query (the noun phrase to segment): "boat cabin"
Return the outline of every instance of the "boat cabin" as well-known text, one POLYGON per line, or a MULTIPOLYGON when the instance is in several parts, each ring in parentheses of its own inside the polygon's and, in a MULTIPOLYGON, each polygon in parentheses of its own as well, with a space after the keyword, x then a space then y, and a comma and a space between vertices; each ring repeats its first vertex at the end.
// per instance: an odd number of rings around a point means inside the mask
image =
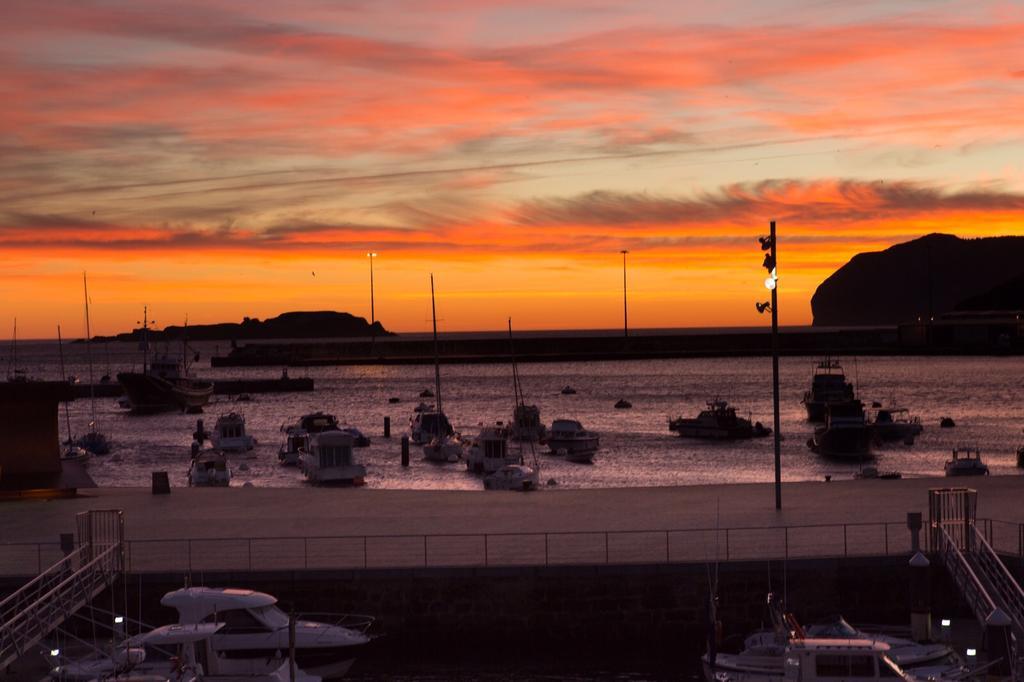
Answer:
POLYGON ((885 643, 856 639, 807 639, 792 641, 785 656, 784 677, 785 682, 813 682, 819 680, 831 682, 847 679, 879 680, 884 679, 904 679, 904 673, 886 655, 890 647, 885 643))
POLYGON ((146 374, 169 380, 183 377, 181 360, 175 357, 164 355, 154 358, 150 363, 146 374))
POLYGON ((333 415, 321 412, 317 412, 300 417, 298 425, 299 428, 309 433, 319 433, 324 431, 339 430, 338 419, 333 415))

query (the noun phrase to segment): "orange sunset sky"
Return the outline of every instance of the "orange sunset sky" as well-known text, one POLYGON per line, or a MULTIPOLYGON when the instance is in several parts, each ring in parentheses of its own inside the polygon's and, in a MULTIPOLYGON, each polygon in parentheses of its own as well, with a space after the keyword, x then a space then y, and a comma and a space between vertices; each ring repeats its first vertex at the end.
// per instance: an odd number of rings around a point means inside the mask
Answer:
POLYGON ((288 310, 336 309, 370 317, 368 251, 375 251, 376 317, 391 330, 415 331, 429 328, 429 272, 435 273, 442 330, 500 329, 509 315, 519 329, 617 327, 622 321, 620 249, 629 249, 630 327, 742 326, 766 323, 753 308, 765 295, 757 238, 772 218, 779 222, 780 321, 788 325, 809 324, 813 289, 852 255, 940 230, 966 237, 1024 233, 1024 7, 1016 2, 724 0, 712 3, 668 1, 478 0, 236 2, 5 0, 0 34, 0 320, 7 328, 17 316, 20 337, 52 337, 59 322, 71 336, 82 332, 81 272, 88 270, 95 334, 131 329, 146 303, 160 326, 269 317, 288 310))

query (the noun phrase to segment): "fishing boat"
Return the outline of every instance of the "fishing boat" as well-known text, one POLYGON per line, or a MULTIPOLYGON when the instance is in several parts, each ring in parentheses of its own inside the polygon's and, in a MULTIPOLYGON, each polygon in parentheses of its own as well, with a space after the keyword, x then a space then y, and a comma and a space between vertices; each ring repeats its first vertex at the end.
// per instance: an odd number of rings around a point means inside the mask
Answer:
POLYGON ((989 467, 983 463, 980 454, 980 450, 976 447, 959 446, 952 451, 952 460, 947 460, 944 467, 946 477, 989 475, 989 467))
POLYGON ((596 452, 599 448, 599 434, 585 429, 579 421, 568 419, 556 419, 552 424, 547 441, 548 446, 552 454, 564 455, 568 461, 579 463, 591 463, 596 452))
POLYGON ((193 454, 188 472, 188 484, 192 487, 226 487, 230 485, 231 473, 224 453, 206 449, 202 450, 193 445, 193 454))
POLYGON ((804 395, 802 402, 806 409, 809 421, 816 422, 821 422, 825 420, 828 405, 838 402, 848 402, 855 399, 853 385, 847 381, 842 368, 838 360, 827 357, 815 365, 810 389, 804 395))
POLYGON ((465 452, 465 460, 467 468, 470 472, 488 474, 493 473, 507 465, 517 465, 522 463, 522 458, 510 452, 509 447, 508 429, 500 423, 496 425, 483 427, 477 436, 473 438, 465 452))
POLYGON ((860 461, 872 458, 871 447, 872 438, 867 423, 862 403, 858 400, 839 403, 830 403, 826 409, 826 424, 816 428, 813 436, 808 442, 808 447, 816 453, 833 459, 860 461))
POLYGON ((868 418, 868 425, 873 439, 884 442, 899 441, 912 442, 914 438, 923 432, 923 427, 920 418, 911 416, 908 408, 889 406, 880 406, 872 409, 871 413, 868 418))
POLYGON ((759 422, 752 424, 750 420, 736 416, 736 409, 723 400, 715 399, 707 401, 707 409, 701 411, 696 418, 689 419, 681 417, 669 421, 669 429, 678 433, 681 437, 720 440, 733 440, 767 436, 772 432, 759 422))
POLYGON ((440 372, 433 274, 430 275, 434 353, 436 410, 416 413, 413 419, 413 442, 423 443, 424 458, 428 461, 439 463, 456 462, 463 457, 463 446, 443 411, 440 372))
POLYGON ((189 413, 199 411, 208 403, 213 392, 213 382, 198 379, 190 375, 187 354, 187 342, 183 341, 183 357, 177 358, 164 354, 148 362, 148 311, 144 316, 142 345, 144 350, 143 371, 118 373, 117 378, 131 403, 133 413, 147 413, 178 409, 189 413))
POLYGON ((348 433, 338 430, 330 430, 310 435, 307 449, 299 454, 299 466, 303 474, 311 484, 346 484, 358 486, 365 483, 366 467, 355 461, 353 447, 353 437, 348 433))
POLYGON ((212 447, 218 451, 239 453, 246 452, 253 449, 256 443, 255 439, 246 432, 244 415, 234 412, 229 412, 218 417, 210 437, 212 447))

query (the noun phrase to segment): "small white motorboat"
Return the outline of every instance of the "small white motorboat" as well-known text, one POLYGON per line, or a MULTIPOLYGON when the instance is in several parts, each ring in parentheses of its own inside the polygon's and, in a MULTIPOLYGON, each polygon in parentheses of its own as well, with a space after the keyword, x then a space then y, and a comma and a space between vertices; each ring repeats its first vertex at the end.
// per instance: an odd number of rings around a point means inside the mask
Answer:
POLYGON ((210 450, 201 450, 194 444, 193 454, 188 473, 188 485, 194 487, 225 487, 230 485, 231 473, 224 453, 210 450))
POLYGON ((989 467, 982 462, 979 448, 961 446, 953 449, 952 459, 946 461, 944 468, 946 477, 989 475, 989 467))
POLYGON ((873 439, 884 442, 899 441, 912 442, 914 438, 923 432, 923 425, 919 417, 911 416, 908 408, 888 406, 872 407, 867 423, 873 439))
POLYGON ((253 449, 256 442, 254 438, 246 433, 244 416, 235 412, 230 412, 218 417, 213 430, 209 435, 212 446, 216 449, 225 452, 245 452, 253 449))
POLYGON ((77 445, 71 445, 61 454, 61 462, 73 462, 83 464, 87 463, 92 458, 92 453, 89 451, 77 445))
POLYGON ((557 419, 552 423, 547 442, 551 453, 566 456, 567 461, 581 463, 591 463, 595 453, 599 448, 599 434, 585 429, 579 421, 566 419, 557 419))
POLYGON ((504 465, 496 471, 484 477, 484 486, 486 490, 500 490, 523 491, 535 490, 539 488, 539 475, 534 468, 520 464, 504 465))

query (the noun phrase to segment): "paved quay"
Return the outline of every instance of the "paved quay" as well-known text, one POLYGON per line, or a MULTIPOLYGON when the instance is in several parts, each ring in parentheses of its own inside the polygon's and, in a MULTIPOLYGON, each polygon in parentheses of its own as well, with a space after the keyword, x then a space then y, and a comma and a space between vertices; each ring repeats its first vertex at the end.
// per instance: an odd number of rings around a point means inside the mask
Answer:
MULTIPOLYGON (((951 486, 949 478, 876 481, 791 482, 783 485, 784 510, 775 512, 772 484, 572 490, 551 489, 528 494, 497 492, 297 488, 174 489, 170 495, 152 495, 147 488, 94 488, 76 499, 46 501, 28 500, 0 503, 0 575, 29 575, 59 558, 58 534, 73 531, 75 512, 99 509, 123 509, 131 570, 138 572, 236 570, 282 570, 692 562, 900 555, 910 548, 905 522, 907 511, 926 512, 928 489, 951 486)), ((988 477, 967 482, 979 492, 978 517, 996 520, 985 525, 997 550, 1019 556, 1024 540, 1024 507, 1019 502, 1024 483, 1022 477, 988 477)))
POLYGON ((932 488, 965 486, 979 490, 978 516, 1017 523, 1024 522, 1024 477, 1008 476, 955 481, 947 478, 783 483, 783 511, 774 510, 774 485, 759 484, 572 490, 547 489, 533 493, 354 489, 348 488, 174 488, 169 495, 152 495, 148 488, 101 488, 84 490, 78 498, 47 501, 27 500, 0 502, 0 543, 57 541, 59 533, 73 531, 75 513, 93 509, 123 509, 128 539, 239 537, 289 537, 347 535, 585 532, 766 527, 893 522, 902 523, 908 511, 927 512, 927 491, 932 488))

